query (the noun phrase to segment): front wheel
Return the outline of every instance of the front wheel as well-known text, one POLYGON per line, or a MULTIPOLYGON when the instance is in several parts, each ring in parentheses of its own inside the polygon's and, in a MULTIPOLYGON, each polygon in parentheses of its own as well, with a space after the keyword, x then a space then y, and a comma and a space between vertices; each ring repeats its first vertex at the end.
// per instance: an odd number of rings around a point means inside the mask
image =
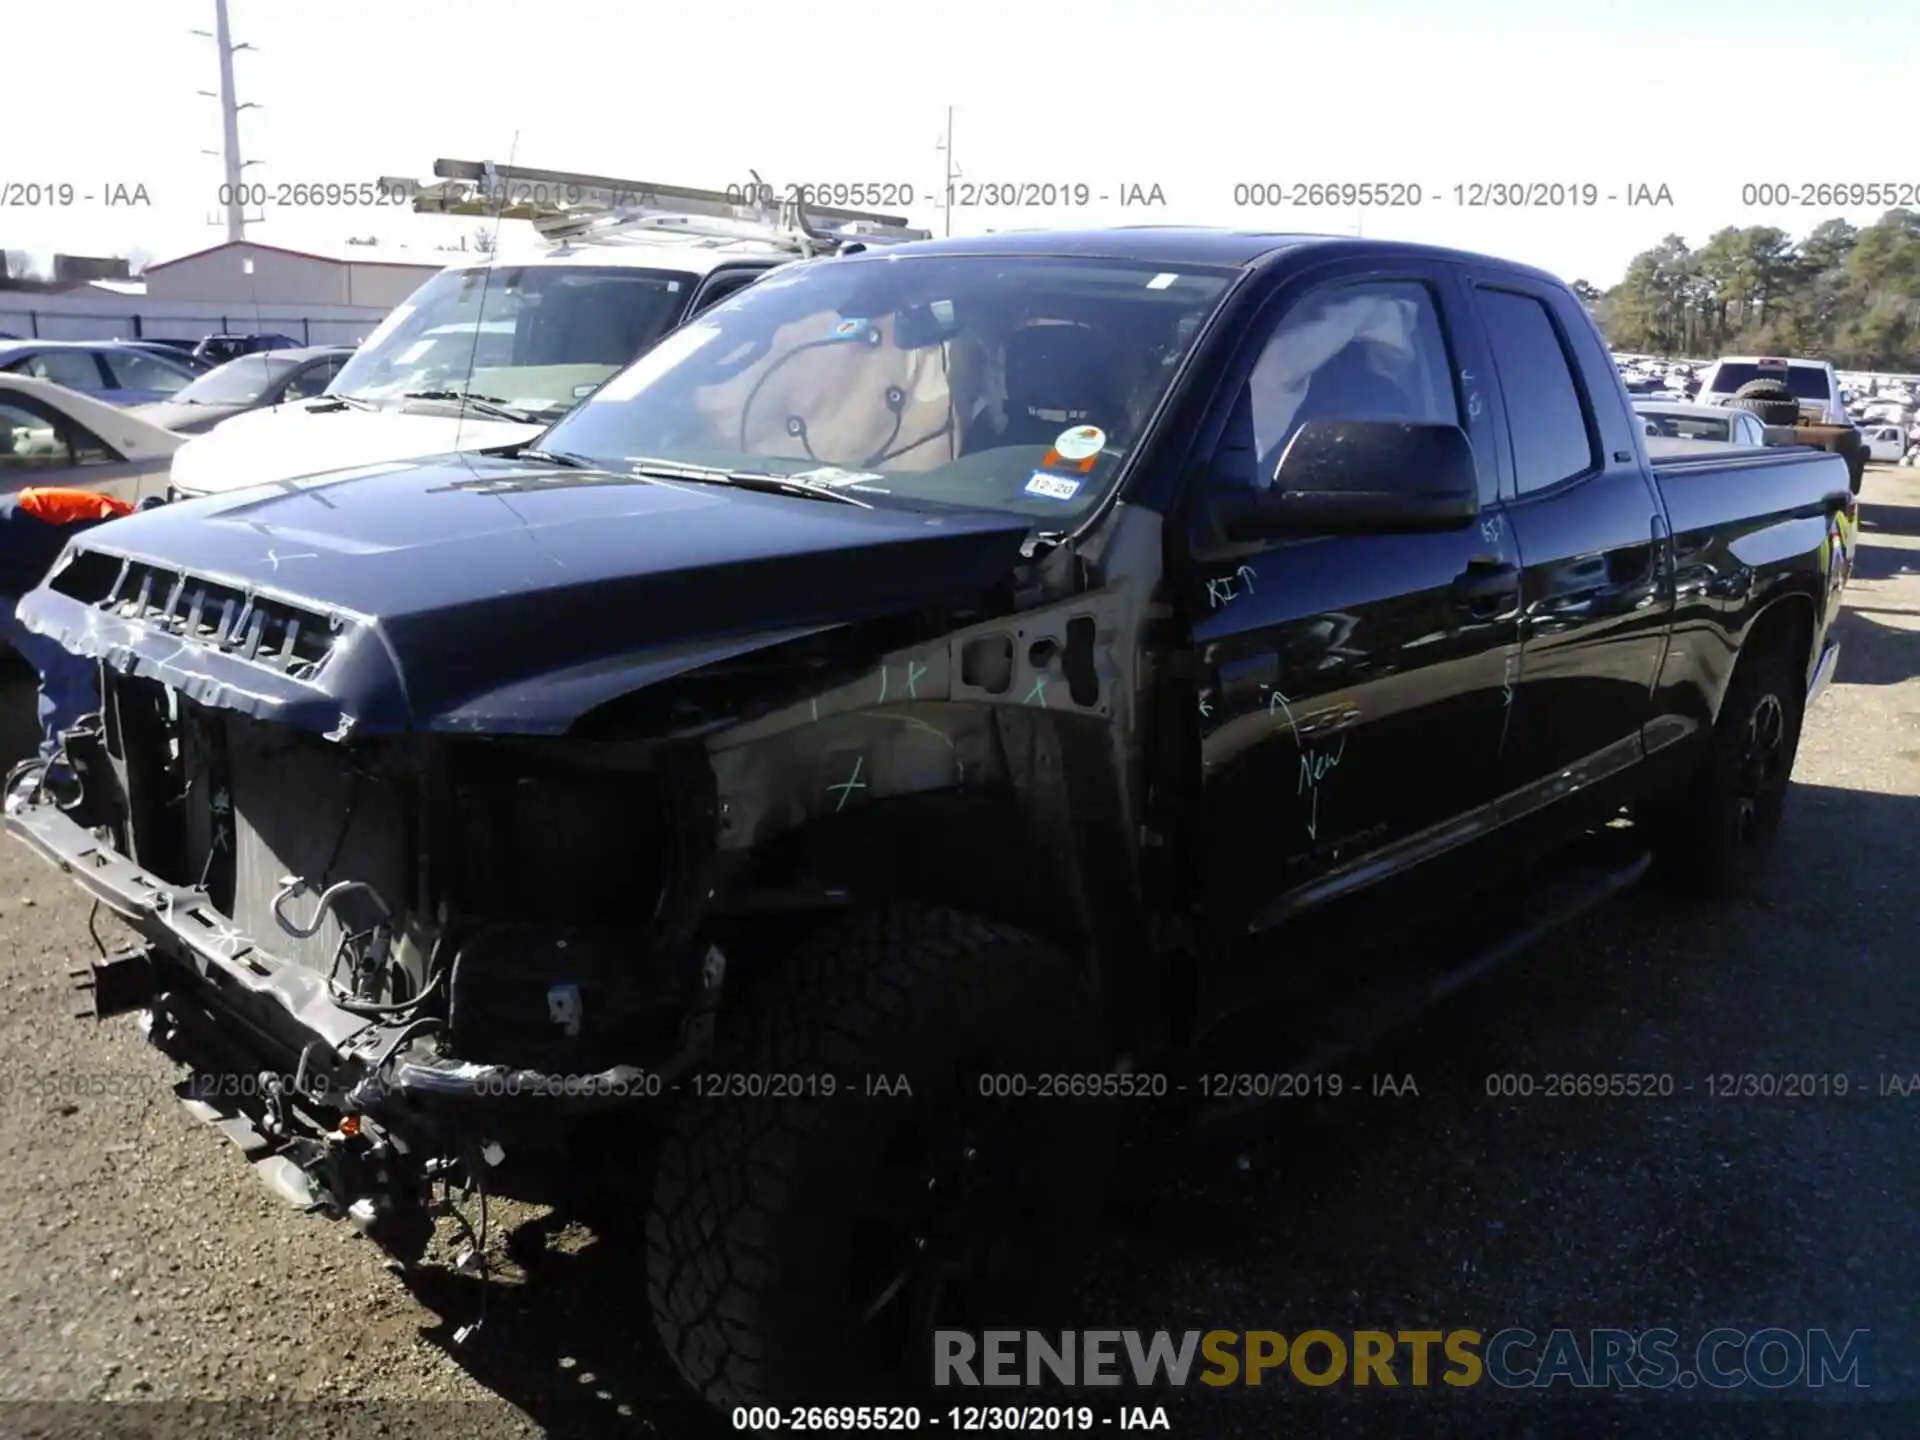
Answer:
POLYGON ((1105 1058, 1092 999, 1069 958, 1031 936, 971 914, 904 904, 859 917, 816 935, 722 1014, 717 1098, 684 1100, 663 1141, 647 1228, 649 1295, 658 1332, 680 1373, 715 1406, 808 1403, 921 1393, 932 1378, 935 1330, 978 1331, 1031 1315, 1076 1239, 1084 1239, 1113 1144, 1110 1106, 1034 1093, 1039 1075, 1101 1073, 1105 1058), (832 1095, 815 1076, 835 1075, 832 1095))
POLYGON ((1766 653, 1745 656, 1738 664, 1706 752, 1684 797, 1655 822, 1660 860, 1669 874, 1704 896, 1727 896, 1745 892, 1760 878, 1777 840, 1800 738, 1803 704, 1801 686, 1783 646, 1771 646, 1766 653))

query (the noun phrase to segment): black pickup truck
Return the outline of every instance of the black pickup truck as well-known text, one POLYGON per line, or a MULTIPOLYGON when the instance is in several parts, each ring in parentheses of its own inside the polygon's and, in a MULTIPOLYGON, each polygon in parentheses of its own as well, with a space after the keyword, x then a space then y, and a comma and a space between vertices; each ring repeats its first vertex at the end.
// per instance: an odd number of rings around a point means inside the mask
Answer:
POLYGON ((20 612, 26 625, 101 663, 104 707, 64 737, 81 788, 25 796, 6 825, 140 935, 84 972, 98 1014, 146 1012, 156 1042, 235 1084, 228 1130, 293 1198, 349 1218, 409 1263, 426 1253, 443 1180, 486 1196, 584 1192, 644 1220, 651 1308, 685 1378, 718 1404, 871 1394, 870 1375, 926 1373, 927 1330, 963 1314, 1007 1317, 1076 1232, 1124 1112, 1143 1099, 1200 1120, 1244 1098, 1227 1073, 1313 1063, 1658 865, 1701 894, 1752 881, 1780 821, 1804 709, 1828 681, 1856 514, 1843 459, 1807 449, 1734 450, 1653 464, 1603 341, 1571 292, 1546 274, 1476 255, 1360 239, 1136 229, 932 241, 786 268, 680 329, 525 449, 336 472, 161 508, 79 536, 20 612))

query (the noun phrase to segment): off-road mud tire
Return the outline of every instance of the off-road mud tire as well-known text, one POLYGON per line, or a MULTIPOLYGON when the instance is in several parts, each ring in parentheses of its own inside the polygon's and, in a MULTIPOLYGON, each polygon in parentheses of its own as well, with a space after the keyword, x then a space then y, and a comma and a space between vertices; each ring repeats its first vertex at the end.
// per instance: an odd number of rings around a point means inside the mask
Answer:
POLYGON ((1760 379, 1741 385, 1728 403, 1730 407, 1745 409, 1755 414, 1765 426, 1793 426, 1799 421, 1799 402, 1784 382, 1760 379))
MULTIPOLYGON (((1092 996, 1074 961, 1029 934, 976 916, 930 906, 895 905, 819 932, 723 1011, 711 1075, 836 1075, 838 1095, 686 1100, 668 1122, 646 1225, 649 1300, 664 1347, 686 1380, 715 1406, 919 1399, 930 1376, 931 1348, 878 1359, 860 1349, 868 1332, 851 1322, 874 1289, 846 1278, 863 1222, 856 1215, 878 1196, 912 1193, 918 1171, 901 1180, 887 1152, 918 1127, 936 1148, 972 1157, 956 1137, 999 1134, 1007 1154, 1034 1167, 1029 1187, 991 1213, 1020 1215, 1014 1280, 990 1297, 998 1314, 941 1318, 942 1327, 974 1330, 1045 1314, 1091 1225, 1115 1144, 1114 1104, 1025 1097, 979 1098, 982 1073, 1023 1073, 1029 1088, 1041 1073, 1103 1073, 1107 1062, 1092 996), (908 1077, 914 1098, 865 1098, 860 1088, 866 1076, 908 1077)), ((964 1220, 945 1232, 972 1233, 964 1220)))

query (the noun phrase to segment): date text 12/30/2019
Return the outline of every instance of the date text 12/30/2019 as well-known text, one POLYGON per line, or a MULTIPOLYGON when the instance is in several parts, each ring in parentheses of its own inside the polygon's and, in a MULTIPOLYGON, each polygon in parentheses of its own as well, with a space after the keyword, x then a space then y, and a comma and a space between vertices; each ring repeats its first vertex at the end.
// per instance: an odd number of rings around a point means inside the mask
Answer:
POLYGON ((1471 209, 1580 209, 1611 205, 1634 207, 1673 207, 1675 200, 1667 183, 1626 182, 1496 180, 1433 185, 1410 181, 1312 181, 1256 180, 1235 183, 1230 199, 1237 208, 1404 209, 1443 205, 1471 209))
POLYGON ((925 1413, 918 1406, 864 1405, 860 1406, 739 1406, 730 1413, 733 1430, 774 1434, 919 1431, 1048 1433, 1104 1430, 1169 1432, 1173 1429, 1164 1406, 1121 1405, 1111 1411, 1083 1405, 962 1405, 925 1413))

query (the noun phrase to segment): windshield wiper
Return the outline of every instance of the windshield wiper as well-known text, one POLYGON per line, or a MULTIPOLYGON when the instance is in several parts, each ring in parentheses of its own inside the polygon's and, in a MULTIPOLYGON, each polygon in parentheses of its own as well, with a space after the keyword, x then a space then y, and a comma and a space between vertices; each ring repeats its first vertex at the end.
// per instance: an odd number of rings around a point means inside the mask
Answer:
POLYGON ((534 449, 527 449, 520 452, 523 458, 536 460, 576 469, 603 470, 606 468, 586 456, 571 452, 559 452, 534 449))
POLYGON ((381 408, 377 403, 360 396, 340 393, 324 393, 316 399, 366 411, 376 411, 381 408))
POLYGON ((674 461, 630 457, 627 462, 633 473, 650 478, 677 479, 700 483, 724 484, 762 493, 775 493, 847 504, 866 509, 875 508, 872 504, 833 487, 788 476, 765 472, 739 471, 693 465, 674 461))
POLYGON ((459 403, 493 417, 525 424, 539 423, 533 413, 511 407, 496 397, 479 396, 453 390, 436 390, 438 391, 403 392, 402 399, 459 403))

